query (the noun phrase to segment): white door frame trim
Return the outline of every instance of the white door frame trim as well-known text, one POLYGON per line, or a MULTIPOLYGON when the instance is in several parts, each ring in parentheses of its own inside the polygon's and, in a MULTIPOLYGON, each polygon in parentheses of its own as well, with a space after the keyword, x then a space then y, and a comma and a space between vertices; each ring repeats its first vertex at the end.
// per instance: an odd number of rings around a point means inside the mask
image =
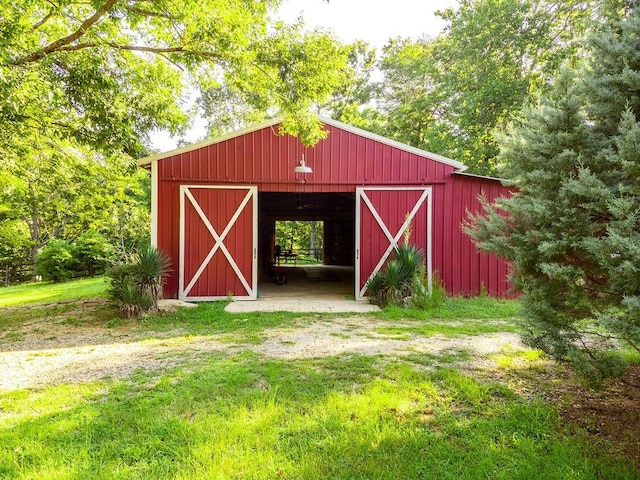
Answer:
POLYGON ((355 284, 356 300, 364 299, 369 280, 380 270, 388 258, 392 250, 397 248, 400 239, 423 204, 427 201, 427 238, 426 265, 429 291, 431 294, 432 282, 432 260, 431 256, 432 244, 432 237, 431 232, 432 226, 431 211, 432 187, 356 187, 356 198, 355 271, 355 284), (422 193, 396 234, 392 235, 385 223, 367 195, 365 191, 377 191, 422 191, 422 193), (361 225, 362 203, 364 203, 389 241, 389 245, 362 287, 360 287, 361 279, 361 254, 360 250, 361 234, 361 225))
POLYGON ((189 293, 204 271, 217 251, 221 250, 244 287, 247 295, 231 296, 235 300, 255 300, 257 296, 257 259, 258 221, 257 187, 253 186, 195 185, 180 185, 180 224, 179 281, 178 298, 182 300, 201 301, 208 301, 227 298, 229 296, 189 296, 189 293), (185 255, 185 232, 186 222, 185 218, 186 200, 191 204, 211 235, 215 242, 208 254, 202 262, 194 275, 186 286, 184 269, 185 255), (222 232, 219 235, 191 192, 191 189, 248 190, 246 194, 222 232), (253 200, 252 207, 253 236, 252 234, 252 268, 251 285, 247 280, 239 268, 235 260, 226 247, 224 240, 239 217, 244 212, 249 200, 253 200))

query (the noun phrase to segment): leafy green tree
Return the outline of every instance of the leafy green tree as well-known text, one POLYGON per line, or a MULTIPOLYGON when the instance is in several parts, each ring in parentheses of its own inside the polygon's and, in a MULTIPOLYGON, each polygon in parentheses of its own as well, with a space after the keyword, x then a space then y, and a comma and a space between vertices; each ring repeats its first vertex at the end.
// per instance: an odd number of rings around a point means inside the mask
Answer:
POLYGON ((527 110, 522 122, 512 130, 503 147, 501 158, 505 162, 504 173, 517 189, 512 197, 499 200, 495 206, 487 205, 487 215, 471 219, 470 232, 480 247, 505 257, 513 263, 512 282, 522 293, 522 311, 528 330, 527 341, 558 358, 574 362, 594 379, 618 372, 623 364, 619 356, 613 354, 621 344, 640 352, 640 122, 640 49, 634 47, 640 37, 640 8, 627 6, 617 19, 610 19, 589 42, 590 58, 588 66, 578 71, 567 71, 556 80, 553 90, 538 106, 527 110))
POLYGON ((146 203, 138 174, 132 173, 131 159, 148 153, 149 133, 160 128, 176 133, 188 124, 188 115, 181 109, 185 91, 225 85, 258 111, 284 115, 284 131, 299 135, 305 144, 315 143, 323 134, 310 110, 317 102, 324 101, 340 80, 347 53, 330 37, 316 32, 304 33, 299 25, 274 24, 269 18, 279 4, 279 0, 205 0, 194 3, 188 0, 111 0, 51 2, 47 0, 0 1, 0 180, 0 204, 12 221, 27 224, 32 261, 51 238, 75 239, 88 228, 98 229, 117 244, 120 257, 127 257, 136 241, 134 232, 147 231, 148 219, 138 206, 146 203))
POLYGON ((5 216, 0 221, 0 284, 8 284, 15 280, 26 280, 32 274, 29 239, 28 231, 22 222, 5 216))
POLYGON ((175 132, 187 122, 179 102, 189 77, 197 86, 227 82, 252 101, 281 111, 287 119, 288 131, 300 134, 305 143, 313 143, 321 133, 309 110, 314 103, 325 98, 339 79, 339 70, 344 60, 338 45, 329 36, 317 34, 302 35, 298 26, 272 25, 270 15, 279 3, 275 0, 258 1, 204 0, 196 3, 186 0, 104 0, 97 2, 69 1, 54 3, 42 0, 24 2, 1 1, 0 98, 4 99, 0 108, 0 137, 8 141, 1 146, 10 149, 12 136, 23 136, 30 131, 46 130, 48 135, 70 138, 101 151, 123 151, 133 156, 144 154, 148 132, 165 127, 175 132))
POLYGON ((378 128, 379 114, 371 104, 375 94, 376 87, 373 80, 376 64, 376 50, 372 48, 364 41, 358 41, 344 47, 348 54, 348 61, 342 73, 342 79, 339 85, 334 89, 328 102, 319 106, 319 112, 337 120, 362 128, 374 131, 378 128))
POLYGON ((277 221, 275 233, 276 235, 275 241, 280 246, 282 251, 284 252, 290 249, 297 253, 304 253, 322 260, 321 253, 323 246, 323 223, 319 221, 277 221))
POLYGON ((77 262, 76 269, 80 276, 91 276, 104 273, 111 260, 113 250, 111 246, 104 237, 94 230, 89 230, 81 235, 74 243, 74 256, 77 262))
POLYGON ((434 39, 425 38, 415 41, 395 39, 385 47, 380 67, 384 76, 378 101, 386 121, 382 133, 403 142, 452 157, 466 163, 474 173, 493 173, 498 152, 497 133, 504 131, 511 115, 527 104, 530 96, 544 90, 564 61, 578 58, 581 39, 590 21, 594 2, 576 1, 559 2, 543 0, 462 0, 458 8, 444 11, 439 14, 448 24, 443 33, 434 39))

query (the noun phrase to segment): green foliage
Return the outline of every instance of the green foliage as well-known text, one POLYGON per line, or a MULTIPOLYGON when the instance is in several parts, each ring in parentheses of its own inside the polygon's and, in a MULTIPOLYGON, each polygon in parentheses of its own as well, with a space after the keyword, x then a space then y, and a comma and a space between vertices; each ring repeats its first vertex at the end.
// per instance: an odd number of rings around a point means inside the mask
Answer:
POLYGON ((157 309, 157 302, 161 295, 163 277, 169 273, 171 264, 170 258, 156 247, 152 246, 148 246, 135 256, 133 263, 134 267, 134 280, 140 291, 147 295, 151 300, 151 306, 155 312, 157 309))
MULTIPOLYGON (((580 60, 584 34, 590 26, 596 2, 571 0, 562 2, 547 0, 461 0, 456 7, 437 13, 447 23, 444 31, 435 38, 408 39, 404 38, 391 39, 383 49, 378 68, 382 77, 373 90, 354 81, 354 85, 362 92, 360 115, 351 115, 358 125, 399 141, 453 158, 468 165, 472 173, 495 174, 499 135, 506 130, 510 118, 539 94, 547 89, 563 62, 575 63, 580 60), (369 96, 374 100, 375 110, 371 111, 369 96)), ((366 69, 361 76, 361 81, 367 80, 366 69)))
POLYGON ((103 236, 91 230, 86 232, 73 242, 57 239, 49 241, 37 258, 35 267, 37 272, 44 280, 57 282, 67 280, 73 277, 90 276, 103 273, 110 260, 112 249, 103 236))
POLYGON ((10 219, 6 218, 0 220, 0 283, 24 280, 28 279, 32 275, 33 265, 30 256, 31 254, 30 249, 29 232, 25 224, 21 220, 15 219, 10 219))
MULTIPOLYGON (((367 289, 371 303, 377 304, 383 307, 392 305, 399 306, 411 303, 413 297, 416 296, 415 302, 423 302, 425 269, 424 268, 424 252, 413 245, 405 244, 396 247, 393 253, 393 258, 378 272, 368 282, 367 289)), ((425 295, 429 296, 428 287, 425 295)))
POLYGON ((78 238, 74 243, 74 255, 77 263, 76 268, 81 276, 91 276, 104 273, 106 268, 109 264, 111 259, 113 249, 103 236, 95 231, 87 231, 78 238))
POLYGON ((438 276, 438 271, 434 272, 431 281, 431 291, 429 291, 429 279, 425 267, 422 266, 415 277, 411 296, 408 301, 408 307, 421 310, 432 309, 443 305, 447 298, 443 280, 438 276))
POLYGON ((640 351, 640 159, 640 81, 640 50, 632 47, 640 36, 640 9, 631 6, 618 18, 609 19, 591 39, 589 65, 581 70, 564 72, 556 81, 553 90, 536 108, 528 109, 521 123, 515 126, 506 140, 501 155, 505 163, 503 172, 517 189, 513 196, 486 207, 486 216, 473 219, 469 230, 479 246, 509 259, 513 263, 512 282, 522 293, 523 314, 527 323, 529 343, 558 358, 572 361, 593 380, 621 372, 624 360, 613 355, 620 342, 640 351))
MULTIPOLYGON (((275 226, 275 243, 281 247, 282 253, 290 249, 299 254, 309 254, 309 260, 323 261, 322 254, 324 247, 324 223, 321 221, 300 221, 291 220, 287 221, 276 221, 275 226)), ((300 209, 304 208, 304 204, 300 203, 300 209)), ((299 202, 304 202, 303 196, 299 202)))
POLYGON ((36 271, 46 281, 60 282, 72 278, 76 271, 77 262, 74 253, 74 246, 65 240, 52 240, 46 246, 36 260, 36 271))
POLYGON ((135 255, 131 263, 115 265, 107 271, 107 275, 110 279, 110 286, 107 292, 109 298, 119 305, 123 314, 128 318, 137 316, 141 313, 151 311, 157 311, 159 299, 161 295, 163 278, 170 270, 170 261, 168 256, 153 246, 148 246, 135 255))

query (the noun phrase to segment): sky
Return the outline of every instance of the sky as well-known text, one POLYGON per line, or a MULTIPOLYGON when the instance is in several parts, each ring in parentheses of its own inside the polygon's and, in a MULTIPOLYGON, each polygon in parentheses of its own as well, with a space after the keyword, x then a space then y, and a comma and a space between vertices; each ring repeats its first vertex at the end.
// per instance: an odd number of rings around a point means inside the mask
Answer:
MULTIPOLYGON (((366 41, 373 47, 380 49, 386 44, 388 40, 399 36, 417 38, 421 36, 436 36, 445 25, 434 13, 457 5, 457 0, 329 0, 285 0, 279 10, 277 18, 289 23, 302 16, 306 25, 310 28, 322 28, 332 31, 343 43, 350 43, 358 39, 366 41)), ((152 135, 152 146, 160 151, 166 151, 176 148, 178 138, 171 138, 167 132, 159 132, 152 135)), ((206 132, 204 122, 196 120, 194 127, 182 138, 190 143, 195 142, 202 138, 206 132)))
POLYGON ((365 40, 375 47, 382 48, 389 38, 410 36, 416 38, 423 35, 436 36, 445 25, 439 17, 435 17, 434 12, 457 6, 457 0, 329 0, 285 0, 279 11, 280 18, 285 21, 294 21, 301 13, 306 24, 312 27, 323 27, 331 30, 344 42, 349 43, 357 39, 365 40))

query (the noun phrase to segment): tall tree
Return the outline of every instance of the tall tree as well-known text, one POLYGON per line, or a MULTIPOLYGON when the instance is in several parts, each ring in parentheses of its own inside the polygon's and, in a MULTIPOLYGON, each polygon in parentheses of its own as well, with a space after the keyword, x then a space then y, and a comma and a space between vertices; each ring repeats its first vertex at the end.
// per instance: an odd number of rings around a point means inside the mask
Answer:
POLYGON ((611 19, 589 41, 590 59, 588 66, 578 71, 568 71, 558 78, 550 95, 536 108, 528 109, 521 124, 512 131, 501 152, 506 174, 517 189, 513 196, 487 208, 487 215, 471 219, 470 232, 480 247, 505 257, 513 263, 512 279, 516 288, 522 291, 522 311, 528 330, 528 342, 559 358, 572 361, 590 373, 592 378, 613 373, 621 366, 620 358, 611 354, 621 343, 640 352, 640 122, 640 49, 636 48, 640 37, 640 8, 629 5, 619 12, 620 18, 611 19))
POLYGON ((520 110, 529 101, 529 97, 544 89, 564 61, 577 58, 581 39, 591 19, 593 1, 577 1, 559 2, 547 0, 462 0, 458 8, 438 13, 448 23, 443 33, 434 39, 425 38, 417 41, 393 40, 385 49, 381 65, 384 78, 379 101, 387 120, 383 133, 404 142, 449 156, 466 163, 474 173, 493 173, 498 149, 496 133, 504 130, 511 114, 520 110))
MULTIPOLYGON (((326 100, 335 85, 339 85, 347 54, 331 37, 316 32, 305 34, 299 25, 278 25, 269 19, 280 0, 201 0, 122 0, 64 1, 30 0, 19 2, 0 0, 0 174, 3 180, 0 203, 12 214, 12 221, 23 221, 29 227, 32 255, 50 238, 86 228, 90 218, 104 220, 104 212, 114 207, 113 196, 131 172, 121 165, 148 152, 149 133, 160 128, 176 133, 188 123, 188 115, 181 109, 184 90, 225 84, 256 110, 281 113, 285 118, 284 131, 299 135, 304 144, 312 144, 324 135, 310 109, 318 102, 326 100)), ((120 228, 119 245, 127 245, 122 236, 133 227, 120 223, 120 213, 112 212, 112 219, 120 228)), ((138 195, 121 195, 121 201, 129 201, 138 195)))

